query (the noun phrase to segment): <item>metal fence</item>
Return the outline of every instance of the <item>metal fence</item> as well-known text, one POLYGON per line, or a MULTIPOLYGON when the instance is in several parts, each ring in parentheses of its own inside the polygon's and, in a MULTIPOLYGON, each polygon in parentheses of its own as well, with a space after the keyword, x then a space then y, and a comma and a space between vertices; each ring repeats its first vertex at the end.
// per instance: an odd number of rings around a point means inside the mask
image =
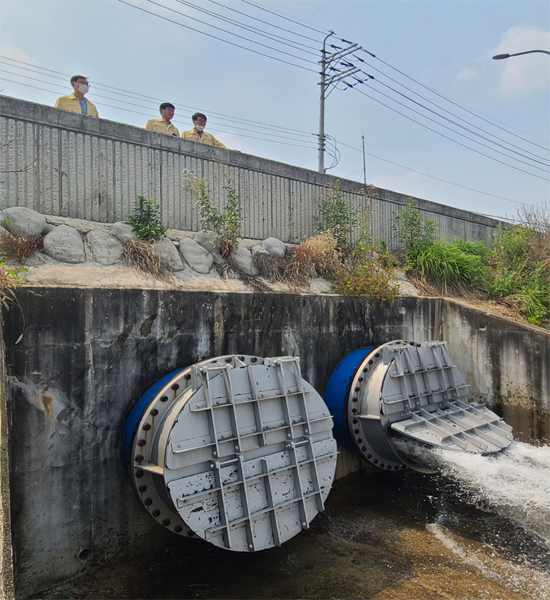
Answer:
MULTIPOLYGON (((314 234, 319 205, 326 197, 327 187, 335 181, 335 177, 237 152, 207 146, 115 122, 93 118, 0 95, 0 207, 25 206, 44 214, 107 222, 123 221, 132 211, 136 197, 142 195, 154 199, 160 206, 163 223, 171 228, 198 232, 200 225, 195 200, 185 184, 187 172, 206 179, 215 202, 222 208, 226 197, 225 185, 231 185, 241 197, 244 237, 259 239, 274 236, 286 242, 298 242, 314 234)), ((401 194, 378 188, 369 191, 369 199, 360 183, 341 179, 341 186, 347 202, 361 213, 370 212, 372 238, 385 241, 391 250, 398 244, 390 223, 392 213, 403 209, 409 198, 401 194)), ((413 200, 427 218, 435 220, 437 237, 452 239, 458 237, 490 241, 499 222, 476 214, 420 199, 413 200)))

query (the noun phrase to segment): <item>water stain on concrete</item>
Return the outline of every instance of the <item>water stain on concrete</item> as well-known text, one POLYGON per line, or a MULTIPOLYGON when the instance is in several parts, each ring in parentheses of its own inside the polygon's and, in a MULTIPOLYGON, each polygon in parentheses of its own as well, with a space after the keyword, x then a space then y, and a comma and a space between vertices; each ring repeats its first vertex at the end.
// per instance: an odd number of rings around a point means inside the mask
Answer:
POLYGON ((54 398, 50 395, 44 392, 38 393, 38 397, 39 401, 43 408, 44 413, 46 417, 46 420, 50 420, 54 404, 54 398))
POLYGON ((143 321, 139 331, 141 336, 145 337, 149 336, 150 333, 154 322, 157 317, 156 313, 155 315, 152 315, 143 321))
POLYGON ((118 337, 117 339, 117 343, 121 349, 128 338, 134 327, 134 326, 135 325, 131 324, 127 326, 126 326, 118 337))

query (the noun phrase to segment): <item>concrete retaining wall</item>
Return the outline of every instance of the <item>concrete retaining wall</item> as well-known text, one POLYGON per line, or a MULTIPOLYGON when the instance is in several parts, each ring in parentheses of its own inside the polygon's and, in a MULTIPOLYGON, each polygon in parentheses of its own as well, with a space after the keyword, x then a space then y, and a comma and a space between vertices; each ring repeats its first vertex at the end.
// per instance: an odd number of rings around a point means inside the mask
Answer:
MULTIPOLYGON (((154 199, 160 204, 163 223, 174 229, 197 231, 200 227, 194 199, 184 188, 184 172, 189 171, 208 180, 215 199, 222 206, 225 201, 224 186, 229 180, 241 197, 244 237, 259 239, 274 236, 286 242, 297 242, 314 235, 319 203, 325 199, 327 185, 335 181, 335 177, 237 152, 207 146, 111 121, 91 118, 46 106, 0 95, 0 209, 12 206, 26 206, 44 214, 107 222, 123 220, 132 212, 135 199, 140 194, 154 199)), ((408 201, 408 196, 382 189, 374 189, 369 199, 364 196, 362 183, 342 179, 346 200, 362 213, 366 210, 372 211, 372 237, 386 242, 391 250, 398 244, 390 225, 392 212, 401 210, 408 201)), ((451 239, 459 237, 490 242, 499 221, 425 200, 416 199, 416 203, 429 219, 435 219, 438 237, 451 239)))
MULTIPOLYGON (((4 327, 8 384, 9 452, 13 544, 15 555, 15 584, 19 597, 31 594, 106 561, 137 554, 174 540, 145 514, 128 482, 120 456, 120 437, 125 418, 144 390, 166 373, 206 357, 234 353, 274 356, 286 354, 301 356, 302 375, 321 393, 334 366, 351 350, 396 339, 448 339, 452 355, 471 386, 472 397, 485 401, 508 419, 521 438, 550 437, 550 334, 532 327, 515 324, 443 299, 401 298, 390 305, 381 306, 358 299, 340 297, 112 289, 37 288, 18 289, 19 307, 11 308, 4 327)), ((358 465, 353 460, 346 466, 341 462, 339 474, 358 465)), ((198 542, 181 540, 188 549, 198 542)))

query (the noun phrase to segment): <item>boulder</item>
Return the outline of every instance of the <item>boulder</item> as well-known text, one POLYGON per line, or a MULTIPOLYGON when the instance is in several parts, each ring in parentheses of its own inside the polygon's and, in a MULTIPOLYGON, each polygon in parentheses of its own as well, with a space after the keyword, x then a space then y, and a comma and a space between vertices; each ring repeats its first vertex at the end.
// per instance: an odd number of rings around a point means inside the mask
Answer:
POLYGON ((253 276, 258 275, 258 271, 254 265, 252 255, 249 249, 243 244, 239 244, 235 252, 231 254, 232 260, 236 267, 246 274, 253 276))
POLYGON ((66 225, 60 225, 44 237, 44 253, 56 260, 67 263, 81 263, 85 261, 85 250, 83 241, 79 232, 75 229, 66 225))
POLYGON ((11 207, 0 211, 0 224, 10 232, 25 238, 42 234, 47 225, 45 217, 36 211, 25 207, 11 207))
POLYGON ((181 238, 179 246, 179 252, 184 262, 196 272, 205 274, 209 273, 213 263, 213 256, 208 250, 193 240, 188 238, 181 238))
POLYGON ((211 253, 214 261, 217 265, 225 261, 221 256, 219 246, 215 243, 215 238, 212 234, 203 232, 202 231, 195 234, 194 239, 197 243, 211 253))
POLYGON ((163 238, 163 239, 155 243, 155 250, 160 255, 162 263, 169 269, 174 272, 183 270, 184 266, 180 257, 178 251, 171 240, 167 238, 163 238))
POLYGON ((112 225, 111 230, 111 234, 116 237, 119 241, 123 243, 135 237, 135 235, 132 230, 132 226, 126 223, 122 222, 117 222, 112 225))
POLYGON ((256 244, 250 248, 253 257, 255 257, 257 253, 258 254, 269 254, 269 251, 264 248, 263 246, 256 244))
POLYGON ((272 256, 279 257, 283 257, 285 253, 286 247, 284 243, 276 238, 271 237, 264 240, 261 244, 272 256))
POLYGON ((408 280, 404 272, 401 268, 395 266, 394 271, 394 277, 397 281, 404 282, 408 282, 408 280))
POLYGON ((87 235, 87 240, 90 246, 94 259, 102 265, 112 265, 120 262, 124 259, 124 254, 122 244, 116 238, 101 230, 92 230, 87 235))

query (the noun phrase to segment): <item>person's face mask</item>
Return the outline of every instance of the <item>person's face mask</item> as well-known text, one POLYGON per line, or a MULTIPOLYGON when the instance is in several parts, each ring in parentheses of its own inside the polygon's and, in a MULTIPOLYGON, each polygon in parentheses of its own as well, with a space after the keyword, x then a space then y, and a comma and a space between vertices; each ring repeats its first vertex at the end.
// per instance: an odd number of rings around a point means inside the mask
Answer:
POLYGON ((85 94, 88 92, 89 88, 88 84, 84 84, 80 83, 78 85, 78 89, 80 93, 85 94))
POLYGON ((203 125, 195 124, 194 126, 197 131, 201 131, 201 132, 205 129, 205 125, 203 125))

